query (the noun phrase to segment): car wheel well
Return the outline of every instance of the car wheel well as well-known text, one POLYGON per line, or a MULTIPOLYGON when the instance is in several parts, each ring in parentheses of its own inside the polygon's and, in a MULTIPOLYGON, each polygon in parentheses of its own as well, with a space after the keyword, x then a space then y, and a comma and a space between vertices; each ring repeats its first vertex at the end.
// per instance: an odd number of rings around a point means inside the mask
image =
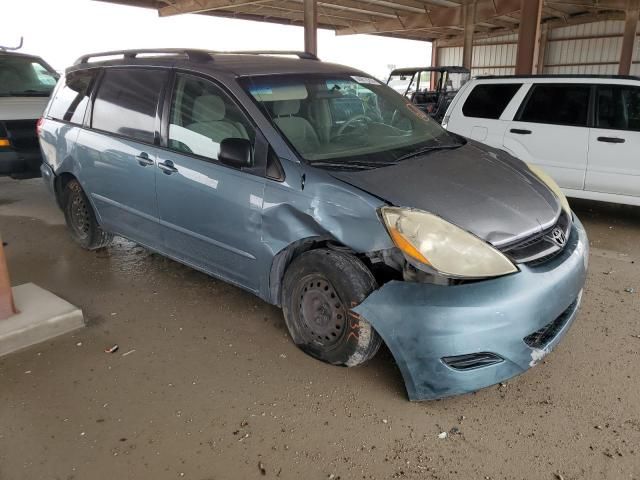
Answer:
POLYGON ((56 177, 55 184, 54 184, 56 200, 60 208, 63 208, 63 197, 66 185, 72 180, 78 180, 72 173, 64 172, 56 177))
POLYGON ((311 237, 294 242, 277 253, 273 260, 270 273, 269 284, 269 301, 275 305, 282 306, 282 287, 286 270, 293 260, 305 252, 321 248, 329 248, 355 254, 350 248, 330 237, 311 237))

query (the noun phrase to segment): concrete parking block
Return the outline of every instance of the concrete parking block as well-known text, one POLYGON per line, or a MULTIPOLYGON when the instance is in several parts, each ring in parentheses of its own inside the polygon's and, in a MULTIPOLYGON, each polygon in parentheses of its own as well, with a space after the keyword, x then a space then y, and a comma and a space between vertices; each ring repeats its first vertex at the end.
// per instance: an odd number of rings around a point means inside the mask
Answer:
POLYGON ((66 301, 32 283, 28 283, 13 288, 13 294, 18 313, 4 320, 0 320, 0 356, 4 355, 41 342, 82 327, 85 325, 82 311, 78 308, 66 301))

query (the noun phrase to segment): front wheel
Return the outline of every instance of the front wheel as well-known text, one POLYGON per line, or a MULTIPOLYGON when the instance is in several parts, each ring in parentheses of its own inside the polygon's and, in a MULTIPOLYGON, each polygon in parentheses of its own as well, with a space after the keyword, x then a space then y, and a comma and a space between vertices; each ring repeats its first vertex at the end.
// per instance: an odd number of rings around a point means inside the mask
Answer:
POLYGON ((318 359, 331 364, 351 367, 362 364, 374 356, 382 342, 381 338, 368 322, 354 314, 351 309, 363 301, 378 286, 372 274, 359 259, 346 253, 327 249, 318 249, 305 252, 293 261, 285 273, 282 305, 286 324, 295 343, 305 352, 318 359))
POLYGON ((63 209, 67 226, 73 239, 83 248, 89 250, 94 250, 108 246, 112 242, 113 236, 102 229, 99 225, 92 207, 82 188, 77 180, 70 180, 65 186, 63 195, 63 209))

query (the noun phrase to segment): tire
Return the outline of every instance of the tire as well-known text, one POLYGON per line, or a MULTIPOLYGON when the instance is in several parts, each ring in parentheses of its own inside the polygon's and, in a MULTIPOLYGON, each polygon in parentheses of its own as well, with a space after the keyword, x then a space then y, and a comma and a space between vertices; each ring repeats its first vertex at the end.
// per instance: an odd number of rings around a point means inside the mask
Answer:
POLYGON ((369 323, 349 310, 362 302, 377 286, 375 279, 366 266, 355 257, 347 253, 326 249, 316 249, 304 253, 292 261, 286 272, 284 279, 282 304, 285 321, 291 336, 297 346, 311 356, 327 363, 350 367, 363 364, 374 356, 382 343, 381 338, 369 323))
POLYGON ((90 203, 78 181, 74 179, 65 184, 63 195, 63 209, 66 223, 72 238, 83 248, 89 250, 94 250, 106 247, 112 242, 113 235, 106 232, 100 227, 96 219, 95 213, 90 203))

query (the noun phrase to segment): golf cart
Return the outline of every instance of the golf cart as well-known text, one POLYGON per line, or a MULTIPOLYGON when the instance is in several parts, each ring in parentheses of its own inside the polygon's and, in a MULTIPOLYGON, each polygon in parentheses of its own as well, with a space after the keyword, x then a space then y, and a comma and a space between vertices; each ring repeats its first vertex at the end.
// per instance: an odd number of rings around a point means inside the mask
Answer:
POLYGON ((470 78, 470 72, 466 67, 452 66, 443 66, 439 67, 429 67, 401 68, 393 70, 390 74, 387 85, 408 98, 418 107, 437 121, 441 122, 449 105, 458 91, 470 78))

